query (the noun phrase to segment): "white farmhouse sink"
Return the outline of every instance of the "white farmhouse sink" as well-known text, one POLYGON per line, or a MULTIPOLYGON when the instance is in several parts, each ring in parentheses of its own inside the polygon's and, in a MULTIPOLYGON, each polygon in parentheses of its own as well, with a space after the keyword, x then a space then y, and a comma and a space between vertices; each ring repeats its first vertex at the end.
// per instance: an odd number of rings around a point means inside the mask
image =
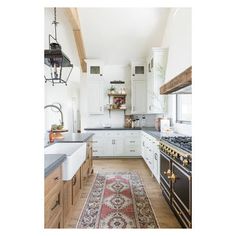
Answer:
POLYGON ((44 149, 44 154, 66 154, 66 160, 63 162, 62 167, 62 172, 63 180, 71 180, 74 175, 81 166, 85 160, 86 158, 86 143, 56 143, 54 144, 49 146, 45 148, 44 149))

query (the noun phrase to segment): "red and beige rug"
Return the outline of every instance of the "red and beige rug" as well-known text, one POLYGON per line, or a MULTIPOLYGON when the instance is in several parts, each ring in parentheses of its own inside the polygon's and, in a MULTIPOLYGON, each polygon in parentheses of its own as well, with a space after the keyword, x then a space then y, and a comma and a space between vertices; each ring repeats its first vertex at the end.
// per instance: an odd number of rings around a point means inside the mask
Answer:
POLYGON ((144 189, 144 187, 140 177, 136 172, 117 172, 113 173, 98 173, 95 180, 92 188, 79 219, 77 224, 77 228, 158 228, 158 224, 148 198, 144 189))

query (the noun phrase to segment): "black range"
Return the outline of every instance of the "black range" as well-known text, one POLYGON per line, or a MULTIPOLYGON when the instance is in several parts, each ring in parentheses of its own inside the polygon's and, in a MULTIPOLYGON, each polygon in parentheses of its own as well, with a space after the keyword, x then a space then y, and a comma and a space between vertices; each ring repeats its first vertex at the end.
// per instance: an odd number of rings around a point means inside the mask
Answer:
POLYGON ((162 137, 160 141, 160 182, 163 195, 183 227, 188 228, 192 228, 192 138, 189 136, 174 136, 170 137, 162 137))

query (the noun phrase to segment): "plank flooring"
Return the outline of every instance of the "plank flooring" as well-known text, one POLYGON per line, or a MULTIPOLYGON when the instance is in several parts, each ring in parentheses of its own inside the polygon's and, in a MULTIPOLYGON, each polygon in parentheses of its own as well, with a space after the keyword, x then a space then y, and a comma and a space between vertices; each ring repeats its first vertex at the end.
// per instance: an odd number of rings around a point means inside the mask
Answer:
POLYGON ((70 212, 69 217, 64 227, 67 228, 75 228, 81 212, 91 188, 96 174, 99 171, 132 171, 134 170, 138 172, 142 179, 148 196, 159 224, 160 228, 182 228, 166 202, 161 192, 160 186, 159 184, 152 175, 149 169, 143 159, 117 159, 111 158, 113 159, 98 159, 93 161, 94 165, 94 174, 90 176, 85 184, 83 189, 82 189, 79 201, 76 204, 73 210, 70 212))

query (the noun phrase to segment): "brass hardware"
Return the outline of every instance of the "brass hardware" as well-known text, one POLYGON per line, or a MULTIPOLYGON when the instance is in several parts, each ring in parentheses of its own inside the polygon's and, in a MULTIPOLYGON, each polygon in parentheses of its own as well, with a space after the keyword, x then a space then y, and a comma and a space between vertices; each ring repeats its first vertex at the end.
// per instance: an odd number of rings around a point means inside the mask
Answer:
POLYGON ((76 177, 75 175, 72 179, 72 185, 74 186, 75 185, 77 181, 76 182, 76 177))
POLYGON ((172 173, 172 175, 167 176, 169 180, 170 179, 172 182, 173 183, 174 183, 176 179, 176 177, 174 173, 172 173))
POLYGON ((171 174, 171 170, 169 169, 166 171, 164 171, 164 174, 168 176, 168 179, 171 174))
POLYGON ((188 160, 186 159, 184 159, 183 162, 183 166, 186 166, 188 164, 188 160))

